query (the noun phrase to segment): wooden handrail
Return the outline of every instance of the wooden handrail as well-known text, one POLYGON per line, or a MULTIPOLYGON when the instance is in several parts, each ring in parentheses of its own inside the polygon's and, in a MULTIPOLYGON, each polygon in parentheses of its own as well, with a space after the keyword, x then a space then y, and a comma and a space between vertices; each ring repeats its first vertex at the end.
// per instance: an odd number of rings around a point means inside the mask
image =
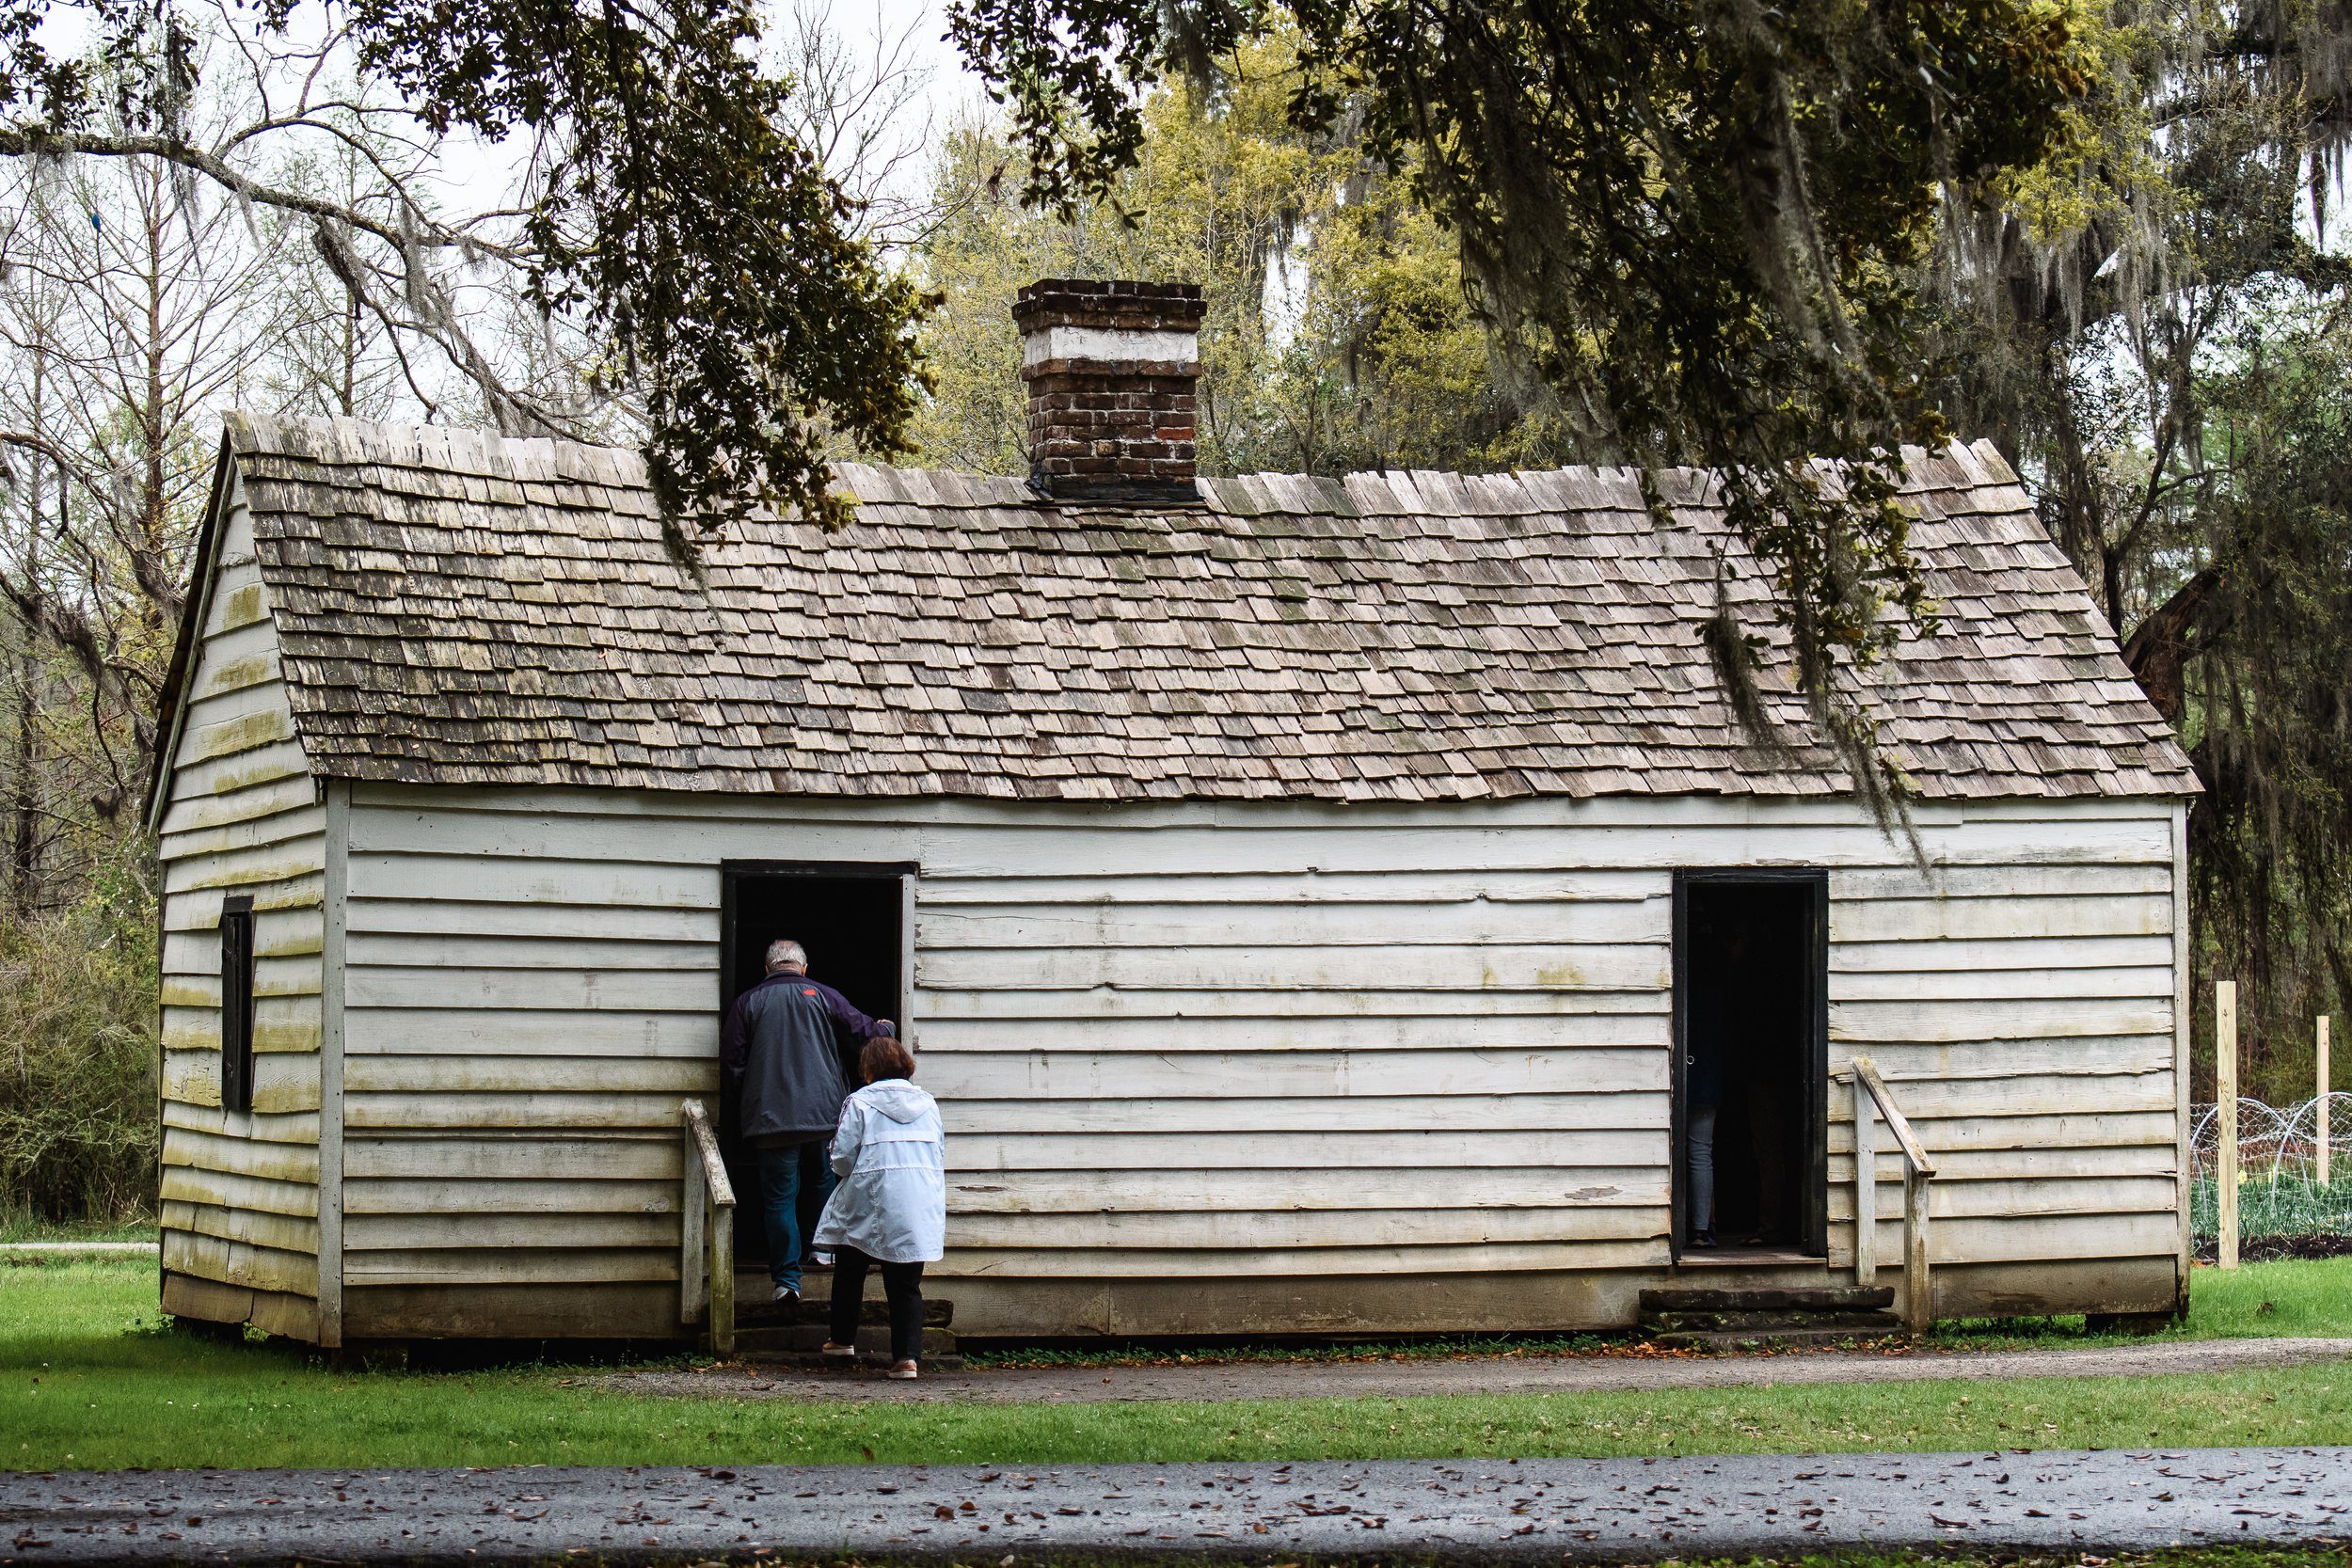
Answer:
POLYGON ((1852 1057, 1855 1181, 1855 1276, 1858 1286, 1875 1281, 1877 1209, 1876 1131, 1877 1117, 1883 1114, 1904 1160, 1904 1264, 1906 1328, 1915 1338, 1927 1335, 1932 1322, 1932 1288, 1928 1243, 1929 1222, 1928 1185, 1936 1169, 1870 1057, 1852 1057))
POLYGON ((1852 1058, 1852 1068, 1857 1080, 1867 1087, 1887 1123, 1911 1168, 1927 1177, 1935 1174, 1935 1166, 1920 1144, 1909 1121, 1895 1104, 1886 1083, 1877 1070, 1871 1058, 1864 1056, 1852 1058))
POLYGON ((734 1337, 735 1302, 732 1232, 736 1197, 704 1104, 691 1099, 681 1103, 682 1177, 680 1276, 680 1322, 706 1324, 705 1341, 714 1354, 730 1354, 734 1337))

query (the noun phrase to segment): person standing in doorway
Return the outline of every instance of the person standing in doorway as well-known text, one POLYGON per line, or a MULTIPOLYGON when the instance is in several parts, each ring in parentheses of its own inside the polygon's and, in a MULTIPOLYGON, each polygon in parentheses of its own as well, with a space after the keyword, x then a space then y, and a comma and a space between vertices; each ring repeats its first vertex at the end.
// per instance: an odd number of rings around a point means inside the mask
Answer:
MULTIPOLYGON (((836 1048, 836 1028, 860 1041, 896 1037, 892 1021, 868 1018, 834 989, 807 976, 807 954, 799 942, 774 942, 767 951, 764 979, 737 998, 721 1032, 722 1064, 727 1088, 740 1097, 739 1132, 757 1175, 775 1302, 798 1303, 802 1285, 802 1233, 798 1212, 804 1150, 824 1144, 835 1131, 847 1093, 836 1048)), ((831 1172, 823 1172, 822 1185, 831 1187, 831 1172)))
POLYGON ((817 1244, 835 1252, 829 1338, 821 1350, 828 1356, 852 1358, 868 1267, 879 1265, 888 1304, 893 1379, 916 1378, 923 1325, 920 1281, 925 1264, 941 1259, 944 1245, 944 1128, 932 1096, 911 1082, 914 1058, 898 1040, 886 1038, 868 1041, 859 1060, 864 1085, 847 1099, 830 1152, 830 1164, 840 1179, 816 1230, 817 1244))

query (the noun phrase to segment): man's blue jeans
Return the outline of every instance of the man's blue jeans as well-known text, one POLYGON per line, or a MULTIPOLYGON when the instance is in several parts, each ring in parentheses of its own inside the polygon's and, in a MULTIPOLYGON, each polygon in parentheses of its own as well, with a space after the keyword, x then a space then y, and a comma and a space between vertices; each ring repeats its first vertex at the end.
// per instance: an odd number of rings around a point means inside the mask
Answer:
POLYGON ((799 1144, 753 1150, 759 1184, 771 1281, 797 1292, 802 1285, 803 1233, 799 1212, 804 1174, 813 1189, 814 1207, 818 1212, 836 1181, 825 1155, 828 1141, 820 1138, 799 1144), (803 1163, 813 1167, 804 1173, 803 1163))

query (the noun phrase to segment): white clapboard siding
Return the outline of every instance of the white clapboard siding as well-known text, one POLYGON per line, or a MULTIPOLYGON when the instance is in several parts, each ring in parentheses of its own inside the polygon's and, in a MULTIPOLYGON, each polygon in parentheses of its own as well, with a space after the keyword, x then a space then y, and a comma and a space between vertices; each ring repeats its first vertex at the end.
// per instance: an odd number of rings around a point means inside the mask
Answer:
MULTIPOLYGON (((1225 1132, 1213 1145, 1218 1161, 1229 1168, 1274 1168, 1349 1173, 1343 1179, 1326 1178, 1334 1187, 1351 1191, 1369 1170, 1556 1167, 1563 1171, 1636 1166, 1662 1174, 1661 1129, 1517 1130, 1370 1131, 1351 1127, 1346 1131, 1225 1132)), ((1108 1139, 1088 1129, 1041 1133, 1003 1133, 959 1130, 946 1149, 950 1173, 1101 1171, 1123 1173, 1110 1180, 1126 1181, 1128 1174, 1186 1168, 1203 1159, 1203 1140, 1191 1132, 1127 1133, 1108 1139)))
POLYGON ((508 1243, 494 1234, 469 1235, 452 1246, 390 1249, 363 1247, 347 1250, 343 1277, 348 1285, 442 1285, 460 1288, 489 1283, 503 1285, 566 1284, 593 1287, 619 1283, 675 1281, 678 1276, 678 1252, 674 1223, 664 1243, 634 1248, 616 1246, 540 1247, 508 1243))
MULTIPOLYGON (((2050 1214, 2088 1215, 2172 1212, 2175 1180, 2171 1173, 2140 1176, 2055 1177, 1945 1180, 1940 1173, 1931 1186, 1931 1229, 1945 1218, 1997 1219, 2006 1215, 2028 1216, 2050 1214)), ((1851 1182, 1831 1186, 1828 1212, 1833 1222, 1851 1222, 1853 1212, 1851 1182)), ((1899 1196, 1892 1212, 1898 1225, 1901 1211, 1899 1196)), ((1883 1196, 1894 1184, 1891 1179, 1882 1186, 1883 1196)))
POLYGON ((495 1215, 548 1212, 572 1214, 675 1214, 682 1199, 675 1168, 650 1180, 560 1179, 539 1175, 529 1180, 444 1178, 346 1178, 343 1201, 346 1214, 405 1216, 427 1214, 495 1215))
POLYGON ((1498 1050, 1468 1047, 1448 1051, 1228 1052, 1095 1053, 1042 1050, 998 1053, 961 1053, 933 1069, 936 1090, 961 1101, 1014 1099, 1163 1100, 1296 1097, 1435 1097, 1576 1091, 1596 1096, 1667 1089, 1667 1063, 1655 1049, 1498 1050))
POLYGON ((469 1131, 423 1134, 354 1135, 345 1144, 346 1183, 409 1179, 439 1182, 490 1181, 506 1186, 519 1203, 521 1191, 545 1183, 558 1193, 575 1180, 649 1180, 675 1185, 680 1178, 681 1148, 676 1132, 593 1135, 567 1133, 484 1136, 469 1131))
POLYGON ((1671 1201, 1665 1173, 1653 1164, 1628 1168, 1530 1167, 1355 1169, 1344 1183, 1327 1180, 1316 1167, 1193 1170, 1127 1170, 1112 1182, 1092 1172, 1043 1171, 1013 1175, 961 1171, 951 1174, 946 1187, 959 1213, 1220 1212, 1487 1209, 1602 1208, 1661 1209, 1671 1201))
POLYGON ((1931 1077, 1947 1081, 1994 1077, 2104 1075, 2165 1070, 2169 1067, 2171 1041, 2164 1037, 2144 1035, 2111 1037, 2095 1036, 1984 1041, 1838 1041, 1830 1048, 1832 1069, 1842 1069, 1853 1054, 1869 1054, 1883 1073, 1905 1079, 1931 1077))
MULTIPOLYGON (((508 948, 495 939, 512 938, 616 943, 691 943, 709 950, 705 960, 715 964, 721 924, 715 902, 707 907, 655 908, 539 902, 464 900, 426 897, 353 897, 349 902, 355 953, 367 952, 364 962, 398 962, 389 944, 416 936, 481 945, 480 960, 494 968, 510 963, 514 955, 529 953, 529 947, 508 948)), ((470 953, 457 961, 477 961, 470 953)))
POLYGON ((210 1205, 226 1210, 243 1210, 315 1219, 319 1198, 314 1168, 308 1180, 287 1180, 237 1174, 174 1164, 162 1167, 161 1196, 164 1200, 210 1205))
POLYGON ((1054 1278, 1144 1278, 1178 1281, 1205 1276, 1323 1276, 1338 1281, 1367 1275, 1475 1274, 1524 1271, 1586 1271, 1625 1268, 1662 1268, 1671 1260, 1661 1211, 1658 1235, 1644 1241, 1578 1241, 1409 1245, 1283 1247, 1258 1244, 1246 1236, 1231 1249, 1040 1245, 1022 1249, 965 1246, 958 1242, 952 1211, 946 1258, 934 1271, 944 1276, 1003 1276, 1054 1278))
POLYGON ((1389 1132, 1452 1130, 1465 1125, 1499 1129, 1665 1128, 1668 1124, 1668 1100, 1660 1071, 1661 1087, 1650 1093, 1554 1094, 1359 1097, 1338 1103, 1312 1097, 1086 1101, 1082 1111, 1064 1101, 1041 1100, 988 1101, 945 1096, 942 1109, 950 1136, 963 1132, 1030 1132, 1066 1131, 1079 1124, 1099 1134, 1182 1132, 1214 1138, 1227 1132, 1279 1132, 1343 1122, 1353 1128, 1389 1132))
MULTIPOLYGON (((1654 948, 1668 938, 1671 900, 1525 900, 1504 903, 1473 896, 1450 901, 1300 903, 1289 907, 1284 926, 1286 947, 1458 948, 1480 952, 1493 947, 1631 944, 1654 948)), ((1249 964, 1248 952, 1265 941, 1268 932, 1261 906, 1170 902, 1123 906, 1101 901, 1082 908, 1009 905, 949 905, 928 914, 915 934, 917 957, 934 952, 1045 949, 1059 952, 1151 948, 1180 954, 1197 949, 1229 949, 1205 961, 1218 967, 1249 964)))
MULTIPOLYGON (((284 1249, 167 1224, 161 1227, 161 1258, 163 1269, 225 1284, 315 1298, 319 1270, 314 1251, 284 1249)), ((253 1215, 256 1227, 267 1225, 267 1216, 253 1215)))
POLYGON ((210 586, 199 584, 201 628, 175 735, 161 818, 163 1180, 161 1219, 166 1270, 219 1285, 315 1298, 317 1279, 326 810, 295 735, 246 512, 234 494, 221 524, 210 586), (221 1109, 219 916, 225 895, 248 895, 255 906, 254 1107, 248 1114, 221 1109))
POLYGON ((485 1054, 681 1057, 715 1064, 720 1028, 716 976, 706 981, 711 1001, 703 1011, 571 1011, 549 1009, 520 1011, 447 1007, 350 1007, 345 1014, 345 1049, 354 1056, 370 1053, 485 1054))
POLYGON ((1222 994, 1242 988, 1288 993, 1330 990, 1370 999, 1385 990, 1454 991, 1612 992, 1663 988, 1672 982, 1664 946, 1660 942, 1319 946, 1301 940, 1272 946, 1262 929, 1259 945, 1198 949, 1086 947, 916 950, 915 986, 924 990, 1195 990, 1222 994))
POLYGON ((553 1088, 599 1093, 664 1093, 675 1096, 703 1094, 716 1085, 716 1065, 707 1059, 512 1056, 488 1058, 445 1053, 404 1055, 373 1053, 350 1058, 345 1070, 345 1093, 388 1094, 467 1092, 473 1093, 527 1093, 553 1088))
POLYGON ((663 1212, 624 1208, 580 1211, 346 1212, 344 1241, 347 1260, 358 1272, 374 1272, 366 1255, 423 1249, 516 1249, 564 1248, 599 1252, 618 1247, 669 1248, 674 1270, 678 1224, 675 1209, 663 1212))
MULTIPOLYGON (((1662 1053, 1670 1036, 1671 997, 1664 992, 1621 993, 1605 999, 1607 1007, 1571 1013, 1502 1012, 1473 1018, 1444 1014, 1395 1017, 1324 1012, 1280 1016, 1279 993, 1264 993, 1259 1016, 1184 1017, 1183 1040, 1187 1049, 1234 1052, 1462 1050, 1633 1046, 1662 1053)), ((1169 1047, 1169 1018, 1137 1015, 1105 1018, 942 1018, 924 1011, 930 993, 916 997, 914 1037, 924 1054, 1028 1050, 1155 1053, 1169 1047)), ((1295 1005, 1310 1006, 1318 999, 1301 996, 1295 1005)))
MULTIPOLYGON (((1845 802, 1750 800, 1554 800, 1414 809, 697 798, 587 790, 438 789, 358 784, 350 812, 345 996, 349 1278, 373 1284, 596 1284, 673 1279, 678 1101, 715 1096, 722 859, 828 860, 916 865, 910 1027, 949 1130, 950 1248, 941 1275, 1081 1280, 1664 1267, 1671 1196, 1672 872, 1677 867, 1816 866, 1829 870, 1831 1064, 1871 1053, 1950 1174, 1939 1196, 1938 1259, 1988 1261, 2172 1256, 2172 821, 2169 802, 1925 805, 1916 816, 1925 865, 1845 802)), ((1851 1247, 1851 1091, 1832 1089, 1833 1248, 1851 1247)))
MULTIPOLYGON (((1971 1115, 1913 1118, 1925 1146, 1939 1152, 2141 1146, 2173 1147, 2178 1134, 2177 1122, 2169 1109, 2134 1112, 2109 1111, 2054 1114, 1971 1115)), ((1847 1095, 1832 1094, 1828 1147, 1832 1153, 1851 1153, 1853 1129, 1849 1107, 1836 1103, 1847 1095)))
POLYGON ((1170 1211, 1141 1212, 1108 1211, 1020 1213, 957 1210, 950 1214, 946 1241, 950 1247, 1011 1248, 1041 1246, 1185 1250, 1438 1245, 1596 1241, 1638 1242, 1666 1233, 1667 1209, 1584 1205, 1474 1209, 1436 1209, 1414 1204, 1387 1210, 1170 1211))
POLYGON ((1366 990, 1331 988, 1295 992, 1272 985, 1229 990, 1116 989, 1105 987, 1083 990, 1005 990, 978 986, 946 992, 917 988, 917 1018, 1087 1020, 1205 1018, 1272 1019, 1320 1014, 1345 1018, 1435 1017, 1468 1023, 1498 1015, 1545 1015, 1565 1025, 1647 1013, 1661 1043, 1669 999, 1663 989, 1645 993, 1621 991, 1583 992, 1570 988, 1517 990, 1474 988, 1470 998, 1450 990, 1401 988, 1366 990))
MULTIPOLYGON (((1937 1150, 1935 1181, 1940 1185, 1982 1180, 2034 1180, 2061 1178, 2118 1179, 2145 1176, 2175 1177, 2178 1165, 2177 1149, 2169 1140, 2143 1144, 2087 1148, 2075 1147, 1956 1149, 1947 1148, 1937 1150)), ((1881 1183, 1898 1183, 1903 1179, 1904 1156, 1880 1146, 1875 1167, 1881 1183)), ((1832 1187, 1851 1183, 1855 1164, 1851 1147, 1834 1152, 1827 1163, 1832 1187)))
MULTIPOLYGON (((2169 935, 1959 940, 1840 940, 1832 945, 1829 967, 1834 975, 1856 977, 1867 974, 1912 974, 1923 977, 1952 972, 2040 974, 2076 968, 2135 968, 2169 966, 2172 944, 2169 935)), ((1840 994, 1862 994, 1846 990, 1846 979, 1832 982, 1840 994)))

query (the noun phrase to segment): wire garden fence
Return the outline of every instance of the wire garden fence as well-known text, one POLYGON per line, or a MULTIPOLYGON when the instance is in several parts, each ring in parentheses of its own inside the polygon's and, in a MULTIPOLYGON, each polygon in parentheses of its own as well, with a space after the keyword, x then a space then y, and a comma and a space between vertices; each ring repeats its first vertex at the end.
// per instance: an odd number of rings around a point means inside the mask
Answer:
MULTIPOLYGON (((2287 1106, 2274 1106, 2248 1097, 2236 1101, 2240 1171, 2240 1231, 2249 1256, 2328 1256, 2352 1253, 2352 1093, 2340 1091, 2287 1106), (2319 1111, 2324 1100, 2328 1108, 2328 1181, 2320 1180, 2319 1111)), ((2217 1234, 2219 1107, 2205 1103, 2191 1107, 2192 1230, 2201 1251, 2211 1252, 2217 1234)))

